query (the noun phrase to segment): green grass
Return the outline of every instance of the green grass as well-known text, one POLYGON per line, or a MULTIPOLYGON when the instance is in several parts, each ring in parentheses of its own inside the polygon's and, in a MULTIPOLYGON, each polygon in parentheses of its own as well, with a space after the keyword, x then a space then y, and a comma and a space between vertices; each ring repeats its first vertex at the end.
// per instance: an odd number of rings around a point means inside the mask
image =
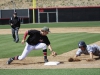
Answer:
MULTIPOLYGON (((82 40, 86 41, 87 44, 90 44, 96 42, 100 40, 100 34, 98 33, 62 33, 54 34, 52 33, 48 35, 49 39, 51 40, 51 44, 53 48, 53 50, 54 50, 59 54, 61 54, 69 51, 78 47, 78 43, 81 39, 82 40)), ((18 69, 20 70, 16 69, 15 70, 13 69, 9 69, 11 70, 5 69, 0 69, 0 75, 100 75, 100 68, 96 69, 18 69)), ((11 34, 7 35, 0 35, 0 58, 7 58, 12 57, 18 55, 20 55, 22 52, 25 46, 25 44, 23 45, 20 43, 14 43, 12 39, 11 34)), ((95 21, 93 22, 71 22, 61 23, 57 23, 41 24, 31 24, 21 25, 21 28, 40 28, 44 26, 53 27, 100 27, 100 21, 95 21)), ((28 56, 43 56, 42 51, 40 50, 36 50, 38 51, 31 52, 28 56)), ((10 26, 8 25, 0 25, 0 29, 10 29, 10 26)), ((23 36, 24 35, 19 35, 20 37, 20 42, 21 40, 23 36)), ((48 53, 49 54, 50 54, 49 50, 48 53)))
MULTIPOLYGON (((41 24, 43 23, 37 24, 23 24, 22 23, 21 28, 40 28, 44 26, 53 27, 100 27, 100 21, 90 21, 88 22, 72 22, 58 23, 45 23, 41 24)), ((8 25, 0 25, 0 29, 9 29, 11 27, 8 25)))
POLYGON ((100 69, 43 69, 45 70, 39 69, 35 69, 37 70, 31 69, 27 69, 23 70, 19 69, 20 70, 0 70, 0 74, 3 75, 100 75, 100 69))
MULTIPOLYGON (((81 39, 82 40, 86 41, 87 44, 89 44, 100 40, 100 34, 96 33, 52 33, 48 35, 49 39, 50 39, 53 50, 57 52, 59 54, 61 54, 69 51, 78 47, 78 43, 81 39)), ((0 58, 8 58, 13 56, 20 55, 22 52, 25 46, 25 44, 23 45, 20 43, 23 36, 24 35, 19 35, 20 37, 20 42, 18 43, 13 42, 13 40, 11 34, 7 35, 0 35, 0 58)), ((42 51, 43 50, 34 50, 34 53, 33 51, 31 52, 30 53, 28 56, 43 56, 42 51)), ((48 49, 48 54, 49 56, 50 52, 48 49)))

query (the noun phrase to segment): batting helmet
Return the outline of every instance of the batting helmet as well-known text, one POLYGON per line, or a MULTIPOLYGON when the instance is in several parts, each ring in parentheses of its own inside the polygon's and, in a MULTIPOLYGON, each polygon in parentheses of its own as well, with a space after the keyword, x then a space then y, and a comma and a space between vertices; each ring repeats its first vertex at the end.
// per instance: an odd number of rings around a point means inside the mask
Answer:
POLYGON ((78 44, 79 49, 81 47, 86 47, 86 43, 84 41, 80 41, 78 44))

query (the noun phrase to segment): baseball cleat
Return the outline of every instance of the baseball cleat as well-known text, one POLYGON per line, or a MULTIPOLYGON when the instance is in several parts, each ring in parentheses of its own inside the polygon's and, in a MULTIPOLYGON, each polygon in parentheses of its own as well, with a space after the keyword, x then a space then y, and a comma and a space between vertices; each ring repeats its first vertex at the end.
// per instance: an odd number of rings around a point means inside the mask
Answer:
POLYGON ((48 59, 44 59, 45 64, 47 61, 48 63, 48 59))
POLYGON ((11 57, 7 62, 8 66, 13 60, 11 57))

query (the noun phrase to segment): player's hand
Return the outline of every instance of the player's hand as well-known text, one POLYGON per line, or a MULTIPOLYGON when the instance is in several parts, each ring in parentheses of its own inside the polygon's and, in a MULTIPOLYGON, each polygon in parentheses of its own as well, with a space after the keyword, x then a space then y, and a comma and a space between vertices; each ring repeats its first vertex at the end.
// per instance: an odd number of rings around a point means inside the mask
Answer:
POLYGON ((53 57, 57 56, 57 53, 54 51, 52 51, 50 56, 54 56, 53 57))
POLYGON ((25 42, 25 40, 22 40, 21 43, 24 44, 25 42))

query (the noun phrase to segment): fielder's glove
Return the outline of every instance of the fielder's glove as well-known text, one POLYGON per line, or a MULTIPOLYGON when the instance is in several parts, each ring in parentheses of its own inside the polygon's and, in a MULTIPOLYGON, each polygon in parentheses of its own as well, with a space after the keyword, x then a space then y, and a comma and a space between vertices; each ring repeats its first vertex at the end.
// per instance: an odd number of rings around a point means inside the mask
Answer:
POLYGON ((69 57, 68 62, 80 61, 82 61, 80 59, 76 58, 70 58, 69 57))
POLYGON ((75 60, 73 58, 69 58, 68 61, 69 62, 73 62, 75 60))
POLYGON ((51 56, 55 56, 53 57, 57 56, 57 53, 54 51, 52 51, 51 54, 51 56))

